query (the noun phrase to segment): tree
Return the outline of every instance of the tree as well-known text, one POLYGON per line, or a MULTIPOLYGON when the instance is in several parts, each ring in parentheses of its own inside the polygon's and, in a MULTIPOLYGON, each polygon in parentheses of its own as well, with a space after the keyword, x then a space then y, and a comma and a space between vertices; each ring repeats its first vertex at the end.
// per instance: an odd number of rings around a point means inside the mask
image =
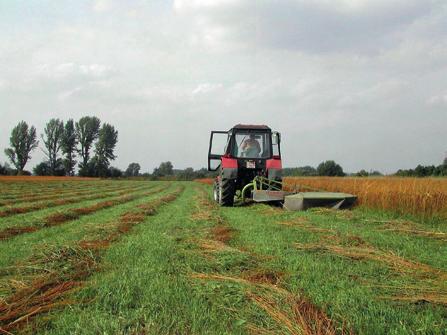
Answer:
POLYGON ((98 138, 99 134, 100 124, 100 120, 96 117, 91 117, 87 116, 81 118, 75 125, 76 136, 80 146, 79 152, 82 158, 82 160, 79 165, 80 169, 80 175, 83 175, 84 170, 88 169, 88 164, 90 157, 90 150, 92 146, 94 141, 98 138))
POLYGON ((125 172, 125 175, 128 177, 138 176, 141 168, 139 164, 137 163, 130 163, 128 167, 125 172))
POLYGON ((112 125, 105 123, 101 128, 99 132, 98 140, 95 147, 95 160, 98 176, 102 177, 107 176, 108 169, 110 162, 110 160, 114 160, 116 157, 114 151, 116 144, 118 140, 118 132, 112 125))
POLYGON ((171 162, 169 161, 165 162, 162 162, 159 167, 154 169, 153 174, 156 177, 170 176, 173 175, 173 166, 171 162))
POLYGON ((115 178, 117 178, 122 177, 123 173, 119 168, 114 167, 110 167, 109 169, 109 173, 110 177, 115 178))
POLYGON ((304 167, 288 168, 284 168, 283 171, 283 176, 317 176, 317 171, 314 167, 308 166, 302 166, 304 167))
POLYGON ((178 175, 178 179, 183 180, 191 180, 195 179, 195 173, 193 169, 194 168, 189 167, 181 171, 180 172, 178 175))
POLYGON ((0 175, 6 175, 8 174, 8 170, 6 164, 4 165, 0 164, 0 175))
POLYGON ((323 162, 318 165, 317 170, 319 176, 344 176, 345 174, 343 171, 342 167, 336 163, 332 160, 328 160, 328 161, 323 162))
POLYGON ((51 119, 46 125, 44 132, 41 137, 45 146, 44 152, 48 159, 48 164, 50 172, 50 175, 54 175, 57 167, 58 161, 58 154, 62 144, 62 140, 64 131, 64 125, 62 120, 56 119, 51 119))
POLYGON ((40 163, 33 168, 33 174, 39 176, 47 176, 51 175, 50 167, 48 162, 46 161, 44 161, 40 163))
POLYGON ((361 177, 368 177, 369 175, 369 173, 365 170, 363 169, 361 170, 355 174, 356 176, 361 177))
POLYGON ((5 153, 11 162, 17 169, 17 174, 22 174, 25 166, 27 162, 31 157, 30 156, 31 151, 37 147, 39 143, 36 138, 36 130, 34 126, 28 127, 28 125, 25 121, 21 121, 12 130, 10 138, 10 142, 11 148, 5 149, 5 153))
POLYGON ((61 147, 62 151, 65 156, 63 163, 65 169, 66 175, 73 176, 74 174, 74 170, 76 162, 74 158, 76 153, 77 139, 74 122, 71 118, 66 122, 62 138, 62 143, 61 147))

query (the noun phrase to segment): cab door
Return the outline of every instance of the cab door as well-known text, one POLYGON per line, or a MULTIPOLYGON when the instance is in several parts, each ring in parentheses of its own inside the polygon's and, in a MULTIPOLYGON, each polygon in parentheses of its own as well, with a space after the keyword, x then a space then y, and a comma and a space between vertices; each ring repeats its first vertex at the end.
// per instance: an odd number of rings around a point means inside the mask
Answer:
POLYGON ((229 131, 212 131, 210 137, 208 156, 208 171, 216 171, 219 167, 221 163, 221 158, 225 153, 228 145, 229 137, 229 131))

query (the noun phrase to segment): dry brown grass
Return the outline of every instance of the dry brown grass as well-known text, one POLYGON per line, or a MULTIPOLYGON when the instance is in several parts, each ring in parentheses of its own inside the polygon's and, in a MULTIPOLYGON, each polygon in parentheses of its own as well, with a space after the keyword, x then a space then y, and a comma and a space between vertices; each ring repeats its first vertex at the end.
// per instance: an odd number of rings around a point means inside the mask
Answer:
POLYGON ((14 227, 3 229, 0 233, 0 240, 3 240, 11 238, 17 235, 36 231, 40 228, 33 226, 28 226, 26 227, 14 227))
POLYGON ((383 226, 379 228, 379 230, 393 232, 410 235, 425 237, 442 241, 447 241, 447 233, 443 232, 435 231, 430 231, 425 229, 420 225, 416 223, 411 221, 401 220, 392 220, 383 222, 383 226))
MULTIPOLYGON (((278 325, 281 328, 289 334, 310 335, 328 335, 337 334, 336 326, 330 318, 320 309, 309 300, 301 295, 296 295, 279 286, 282 275, 271 271, 259 271, 257 272, 251 272, 240 277, 217 274, 194 273, 190 276, 195 279, 205 280, 228 281, 240 284, 246 286, 247 292, 247 297, 267 313, 278 325)), ((267 334, 271 331, 256 326, 252 324, 247 325, 248 331, 267 334)), ((347 330, 340 330, 338 334, 348 334, 347 330)))
MULTIPOLYGON (((78 203, 84 201, 93 200, 97 200, 109 197, 116 196, 121 196, 130 192, 135 191, 135 189, 131 188, 120 188, 110 192, 100 193, 93 193, 85 195, 63 199, 43 202, 41 203, 27 204, 23 206, 6 208, 0 211, 0 217, 5 217, 14 215, 27 213, 38 210, 48 208, 56 207, 62 205, 78 203)), ((84 210, 80 209, 79 211, 81 212, 84 210)), ((84 213, 80 213, 80 215, 84 215, 84 213)))
POLYGON ((385 288, 390 292, 381 298, 402 301, 415 302, 429 302, 435 304, 447 305, 447 272, 422 263, 406 259, 391 252, 377 249, 367 244, 353 245, 332 245, 327 243, 341 242, 337 239, 330 239, 326 238, 324 243, 294 244, 299 250, 314 251, 321 251, 356 260, 365 260, 378 262, 384 264, 398 274, 412 278, 417 284, 412 286, 407 286, 403 284, 393 286, 373 284, 373 287, 385 288))
POLYGON ((22 214, 33 211, 45 208, 45 204, 35 204, 33 205, 29 205, 25 207, 19 207, 5 208, 4 210, 0 211, 0 217, 5 217, 18 214, 22 214))
POLYGON ((370 260, 380 262, 385 264, 392 268, 397 272, 426 278, 434 276, 440 280, 447 280, 447 274, 444 270, 437 269, 425 264, 409 260, 397 255, 390 251, 383 251, 370 246, 354 246, 334 245, 319 243, 312 243, 304 244, 296 243, 295 245, 297 249, 311 251, 320 251, 332 253, 337 255, 355 260, 370 260))
POLYGON ((0 181, 8 182, 29 181, 33 182, 60 181, 81 181, 96 180, 100 180, 99 178, 85 177, 72 177, 60 176, 62 177, 54 176, 0 176, 0 181))
POLYGON ((268 284, 277 286, 281 284, 282 280, 283 280, 284 274, 273 270, 260 268, 257 268, 242 272, 242 278, 243 278, 253 283, 268 284))
POLYGON ((371 178, 339 177, 286 177, 284 181, 285 188, 291 190, 306 190, 306 187, 336 192, 344 192, 353 194, 358 196, 358 204, 364 206, 384 210, 391 210, 403 213, 408 213, 429 218, 435 215, 447 216, 447 178, 405 178, 393 177, 371 178))
POLYGON ((69 212, 59 212, 50 215, 45 218, 45 225, 43 226, 53 226, 58 225, 67 221, 78 219, 80 215, 75 213, 69 212))
POLYGON ((211 178, 204 178, 200 179, 196 179, 193 181, 209 185, 212 185, 214 182, 215 181, 211 178))
POLYGON ((105 193, 118 192, 125 189, 129 190, 129 187, 112 187, 114 188, 106 187, 98 187, 95 185, 95 189, 82 187, 78 188, 71 187, 67 188, 57 188, 42 192, 41 188, 37 188, 39 192, 34 192, 13 197, 5 199, 0 202, 1 205, 13 205, 19 202, 28 203, 37 202, 56 199, 55 202, 66 201, 68 196, 68 199, 75 197, 87 196, 101 193, 101 194, 105 193))
POLYGON ((210 232, 214 240, 227 244, 233 237, 234 233, 235 235, 235 230, 227 226, 221 225, 212 228, 210 232))
MULTIPOLYGON (((307 299, 301 296, 294 296, 289 294, 284 300, 278 300, 268 296, 249 293, 248 297, 264 310, 268 314, 283 328, 290 334, 297 335, 333 335, 338 334, 336 327, 331 319, 323 312, 307 299)), ((347 330, 343 330, 340 334, 347 334, 347 330)))
POLYGON ((55 251, 52 250, 28 261, 28 265, 34 268, 41 267, 46 270, 41 274, 35 275, 33 279, 19 288, 2 302, 0 302, 0 328, 6 331, 14 330, 26 324, 35 316, 74 302, 66 298, 66 294, 81 286, 84 279, 97 269, 98 254, 94 253, 90 250, 85 250, 75 247, 64 247, 55 251))
POLYGON ((310 232, 321 233, 335 233, 335 231, 331 229, 318 227, 309 222, 308 218, 302 217, 299 217, 288 220, 275 222, 280 225, 281 225, 297 227, 310 232))
POLYGON ((79 218, 80 216, 87 215, 91 214, 100 210, 108 208, 131 201, 144 196, 150 195, 157 192, 164 190, 159 188, 142 194, 137 194, 122 196, 115 199, 99 202, 95 204, 85 207, 75 208, 69 211, 60 213, 51 214, 45 218, 46 223, 49 224, 54 221, 57 223, 61 223, 67 221, 79 218))

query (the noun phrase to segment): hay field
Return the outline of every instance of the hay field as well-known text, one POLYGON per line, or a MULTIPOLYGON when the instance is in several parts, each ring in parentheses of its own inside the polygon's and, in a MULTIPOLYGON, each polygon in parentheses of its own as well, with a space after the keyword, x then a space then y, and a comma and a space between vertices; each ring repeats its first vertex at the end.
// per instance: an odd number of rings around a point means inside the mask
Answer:
POLYGON ((157 182, 56 179, 0 181, 0 334, 305 334, 415 334, 441 334, 446 331, 447 285, 447 227, 444 221, 436 226, 384 211, 365 210, 361 206, 350 211, 314 209, 303 212, 289 212, 265 205, 237 206, 233 208, 218 207, 211 199, 211 186, 203 183, 166 181, 157 182))

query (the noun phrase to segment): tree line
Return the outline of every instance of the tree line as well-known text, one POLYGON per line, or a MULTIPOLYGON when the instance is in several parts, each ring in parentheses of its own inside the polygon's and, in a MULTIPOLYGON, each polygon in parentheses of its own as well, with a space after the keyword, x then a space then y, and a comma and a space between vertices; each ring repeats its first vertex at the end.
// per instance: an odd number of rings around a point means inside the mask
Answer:
POLYGON ((416 168, 412 169, 399 169, 396 173, 395 175, 405 177, 428 177, 447 176, 447 157, 442 164, 437 166, 431 165, 427 166, 419 165, 416 168))
MULTIPOLYGON (((33 172, 37 175, 60 176, 74 176, 77 162, 79 176, 102 177, 111 176, 110 162, 116 158, 114 152, 118 139, 118 131, 111 125, 107 123, 101 124, 100 118, 89 116, 81 117, 76 123, 72 118, 65 122, 55 117, 48 121, 41 136, 42 150, 46 159, 33 168, 33 172)), ((25 121, 21 121, 12 129, 10 137, 10 147, 5 149, 5 155, 16 169, 11 169, 6 166, 0 166, 0 174, 31 174, 24 169, 27 163, 31 158, 31 154, 39 145, 36 128, 28 125, 25 121)))
POLYGON ((328 160, 319 164, 316 168, 311 166, 307 166, 291 168, 283 168, 283 176, 345 176, 346 174, 341 166, 332 160, 328 160))
MULTIPOLYGON (((283 176, 346 176, 346 175, 359 177, 378 176, 384 175, 379 171, 367 171, 363 169, 355 173, 345 173, 340 165, 333 161, 329 160, 321 163, 316 167, 308 166, 289 168, 283 168, 283 176)), ((442 164, 437 166, 433 165, 427 166, 419 165, 413 169, 400 169, 392 175, 404 177, 436 177, 447 176, 447 158, 445 158, 442 164)))
POLYGON ((122 171, 116 168, 113 168, 116 174, 112 177, 141 177, 146 179, 157 180, 162 179, 185 180, 191 180, 205 178, 212 178, 216 176, 216 172, 211 172, 204 168, 199 169, 195 170, 191 167, 183 169, 175 169, 173 165, 170 161, 162 162, 158 167, 154 168, 153 173, 146 172, 140 174, 140 164, 136 163, 131 163, 125 171, 122 171))

